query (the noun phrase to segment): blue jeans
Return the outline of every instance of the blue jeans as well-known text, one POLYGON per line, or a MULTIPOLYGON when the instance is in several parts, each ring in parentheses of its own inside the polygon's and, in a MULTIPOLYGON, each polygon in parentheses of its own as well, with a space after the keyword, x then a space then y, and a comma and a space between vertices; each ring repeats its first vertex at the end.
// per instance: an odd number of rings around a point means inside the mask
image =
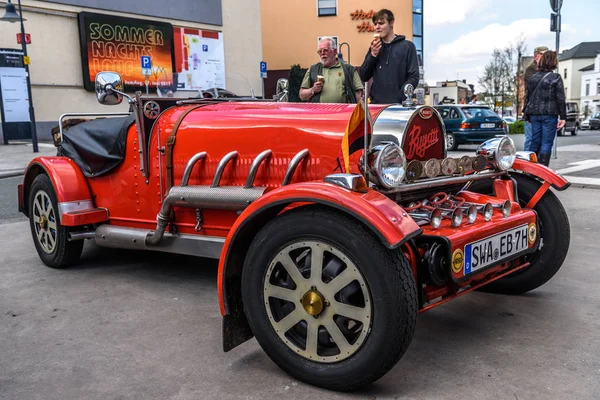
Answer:
POLYGON ((531 142, 532 130, 531 122, 527 121, 525 121, 525 137, 524 150, 527 151, 533 151, 529 149, 532 147, 531 146, 531 142))
POLYGON ((529 151, 535 152, 537 154, 547 154, 551 153, 554 141, 557 131, 558 116, 544 115, 531 115, 530 118, 532 132, 531 137, 530 147, 529 151))

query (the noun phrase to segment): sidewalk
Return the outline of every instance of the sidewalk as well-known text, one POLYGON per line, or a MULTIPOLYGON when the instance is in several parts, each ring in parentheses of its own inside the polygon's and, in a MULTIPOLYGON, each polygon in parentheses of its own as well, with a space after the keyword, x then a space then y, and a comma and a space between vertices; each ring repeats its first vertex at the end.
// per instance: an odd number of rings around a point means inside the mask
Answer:
MULTIPOLYGON (((576 187, 587 187, 600 189, 600 144, 574 144, 576 145, 559 146, 556 160, 552 158, 549 166, 562 175, 576 187)), ((52 156, 56 155, 57 150, 51 142, 40 142, 38 146, 39 152, 34 154, 31 142, 12 142, 8 145, 0 145, 0 179, 22 175, 24 170, 32 159, 39 156, 52 156)), ((474 150, 449 152, 449 157, 460 157, 464 155, 474 155, 474 150)))
POLYGON ((31 142, 20 142, 12 141, 7 145, 0 144, 0 179, 3 178, 18 176, 22 175, 29 162, 34 158, 40 156, 54 156, 57 154, 57 150, 51 142, 38 142, 38 153, 34 153, 31 142))

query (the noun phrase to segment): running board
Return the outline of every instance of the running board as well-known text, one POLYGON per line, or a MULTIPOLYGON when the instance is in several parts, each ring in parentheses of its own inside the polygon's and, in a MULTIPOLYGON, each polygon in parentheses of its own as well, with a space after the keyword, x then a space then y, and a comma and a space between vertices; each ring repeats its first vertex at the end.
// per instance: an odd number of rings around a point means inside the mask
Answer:
POLYGON ((185 234, 177 234, 165 233, 159 245, 155 246, 146 244, 146 238, 152 231, 145 229, 129 228, 105 224, 98 227, 95 233, 94 238, 97 245, 103 247, 142 250, 150 250, 196 256, 215 259, 219 259, 226 238, 210 236, 185 234))

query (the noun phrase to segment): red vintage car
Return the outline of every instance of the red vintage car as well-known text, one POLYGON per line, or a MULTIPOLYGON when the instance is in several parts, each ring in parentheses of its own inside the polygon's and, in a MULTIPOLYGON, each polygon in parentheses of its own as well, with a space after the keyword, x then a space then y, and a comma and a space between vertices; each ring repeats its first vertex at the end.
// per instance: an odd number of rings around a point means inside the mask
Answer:
POLYGON ((413 337, 417 315, 475 289, 514 295, 533 290, 548 281, 562 266, 570 243, 569 217, 551 189, 565 190, 570 184, 550 169, 535 162, 535 155, 518 155, 510 137, 499 137, 482 144, 475 154, 458 159, 446 156, 444 124, 436 110, 428 106, 370 105, 367 111, 372 119, 372 134, 365 158, 361 147, 350 158, 350 169, 342 174, 338 157, 341 143, 357 105, 165 98, 129 96, 121 92, 122 81, 116 73, 100 73, 96 81, 98 100, 105 104, 117 104, 124 96, 129 99, 131 113, 120 117, 92 119, 63 130, 57 136, 58 156, 33 159, 18 190, 20 210, 29 217, 32 236, 42 262, 58 269, 78 262, 85 238, 106 247, 179 253, 219 259, 218 291, 223 323, 223 347, 226 352, 254 337, 271 359, 291 376, 310 384, 341 391, 357 389, 380 378, 401 359, 413 337))

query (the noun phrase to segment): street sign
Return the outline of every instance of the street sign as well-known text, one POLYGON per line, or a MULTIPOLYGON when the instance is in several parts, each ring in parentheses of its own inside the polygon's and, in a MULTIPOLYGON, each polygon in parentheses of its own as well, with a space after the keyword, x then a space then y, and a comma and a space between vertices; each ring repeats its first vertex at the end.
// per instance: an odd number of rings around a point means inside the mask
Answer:
POLYGON ((260 64, 260 68, 261 78, 267 78, 267 63, 263 61, 261 61, 260 64))
POLYGON ((561 17, 559 14, 551 13, 551 17, 550 19, 551 23, 550 30, 552 32, 561 32, 561 17))
MULTIPOLYGON (((27 44, 31 44, 31 38, 30 34, 26 33, 25 36, 25 43, 27 44)), ((22 35, 21 33, 17 33, 16 37, 17 41, 17 44, 22 44, 22 35)))
POLYGON ((152 70, 151 57, 149 56, 141 56, 141 63, 142 75, 148 76, 152 75, 152 70))
POLYGON ((557 13, 559 12, 562 7, 563 1, 564 0, 550 0, 550 5, 553 11, 557 13))

